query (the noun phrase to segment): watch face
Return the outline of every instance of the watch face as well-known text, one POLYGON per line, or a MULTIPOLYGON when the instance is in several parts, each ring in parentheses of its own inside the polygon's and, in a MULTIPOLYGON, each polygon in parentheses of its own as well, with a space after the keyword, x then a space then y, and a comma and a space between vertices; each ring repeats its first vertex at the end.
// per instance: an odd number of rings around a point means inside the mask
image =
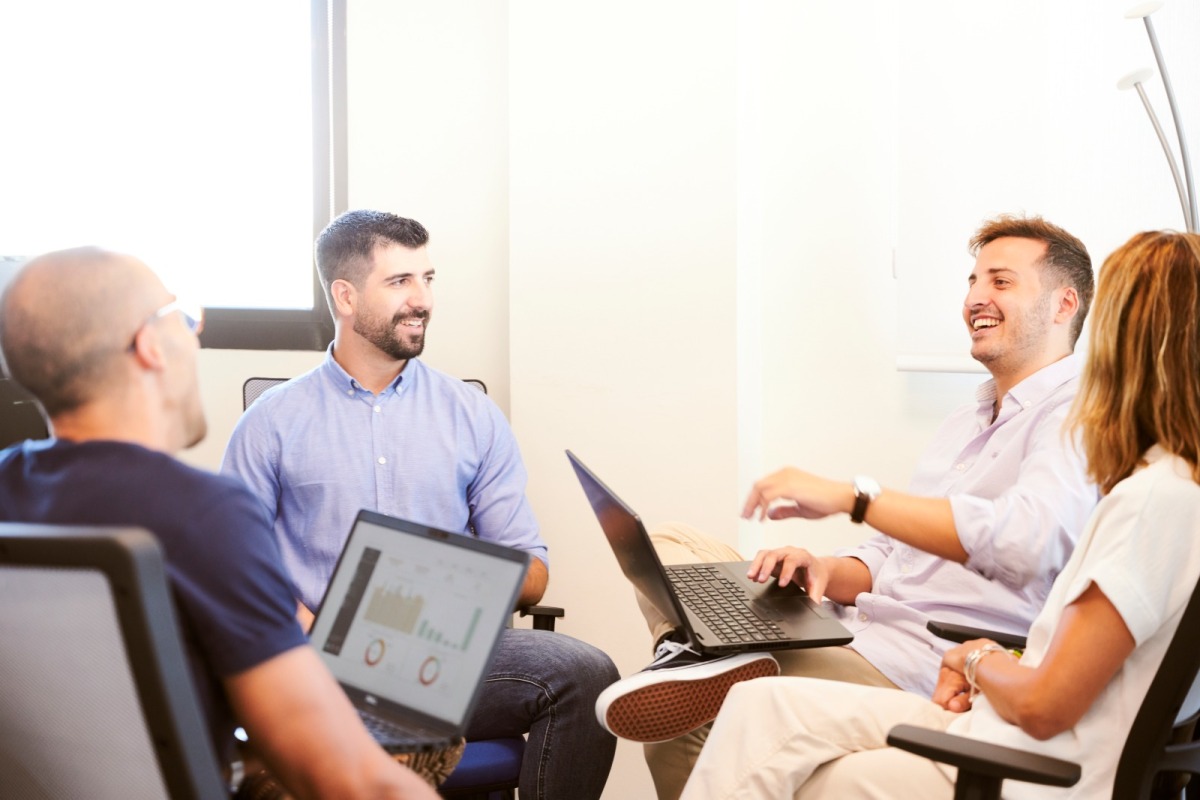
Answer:
POLYGON ((854 487, 857 495, 865 495, 873 499, 881 493, 881 487, 877 481, 867 476, 857 476, 854 481, 854 487))

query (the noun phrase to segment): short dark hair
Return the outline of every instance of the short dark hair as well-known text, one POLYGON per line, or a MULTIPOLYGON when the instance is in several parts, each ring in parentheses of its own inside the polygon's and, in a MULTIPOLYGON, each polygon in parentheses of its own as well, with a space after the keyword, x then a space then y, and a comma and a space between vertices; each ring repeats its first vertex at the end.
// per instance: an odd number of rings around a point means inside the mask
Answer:
POLYGON ((1079 337, 1094 295, 1094 276, 1090 257, 1083 243, 1064 229, 1047 221, 1039 216, 1000 215, 983 223, 970 240, 969 246, 971 255, 975 256, 985 246, 995 240, 1009 237, 1030 239, 1044 243, 1048 247, 1040 265, 1055 287, 1070 285, 1075 289, 1079 299, 1079 309, 1072 323, 1070 341, 1072 348, 1079 337))
POLYGON ((391 243, 414 249, 424 246, 429 240, 429 233, 419 222, 387 212, 368 210, 350 210, 338 216, 318 235, 314 249, 316 265, 331 312, 335 312, 330 288, 334 280, 345 280, 360 288, 372 267, 372 255, 377 245, 391 243))

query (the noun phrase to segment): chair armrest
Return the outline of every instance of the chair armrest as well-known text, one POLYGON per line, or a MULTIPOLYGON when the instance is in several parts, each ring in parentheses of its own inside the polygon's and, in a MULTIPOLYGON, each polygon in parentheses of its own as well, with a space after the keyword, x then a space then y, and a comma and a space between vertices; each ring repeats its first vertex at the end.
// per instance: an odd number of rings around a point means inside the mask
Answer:
POLYGON ((535 605, 518 607, 520 617, 532 616, 532 628, 540 630, 555 631, 555 619, 565 616, 564 608, 559 607, 535 605))
POLYGON ((1026 645, 1026 637, 1015 634, 990 630, 963 625, 933 621, 928 621, 927 629, 941 638, 960 643, 971 640, 984 638, 993 640, 1005 648, 1023 650, 1026 645))
POLYGON ((924 757, 958 767, 960 785, 965 773, 999 780, 1010 779, 1050 786, 1069 787, 1078 782, 1081 772, 1078 764, 1029 752, 911 725, 898 725, 889 732, 887 739, 888 744, 924 757))

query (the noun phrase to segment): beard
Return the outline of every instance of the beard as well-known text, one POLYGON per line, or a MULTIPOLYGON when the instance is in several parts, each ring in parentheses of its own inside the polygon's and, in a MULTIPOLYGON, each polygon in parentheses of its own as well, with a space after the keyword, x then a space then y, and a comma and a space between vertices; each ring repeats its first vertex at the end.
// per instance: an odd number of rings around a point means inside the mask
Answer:
POLYGON ((1019 309, 1005 315, 1003 325, 1007 327, 1004 339, 990 344, 989 349, 972 349, 972 356, 991 370, 999 369, 1004 370, 1016 368, 1044 347, 1053 315, 1051 306, 1052 294, 1049 290, 1042 293, 1031 308, 1019 309))
POLYGON ((389 319, 355 317, 353 328, 355 332, 383 352, 398 361, 417 357, 424 351, 425 335, 430 316, 428 311, 421 312, 399 313, 389 319), (425 324, 414 333, 402 333, 408 329, 400 327, 403 322, 413 319, 423 320, 425 324))

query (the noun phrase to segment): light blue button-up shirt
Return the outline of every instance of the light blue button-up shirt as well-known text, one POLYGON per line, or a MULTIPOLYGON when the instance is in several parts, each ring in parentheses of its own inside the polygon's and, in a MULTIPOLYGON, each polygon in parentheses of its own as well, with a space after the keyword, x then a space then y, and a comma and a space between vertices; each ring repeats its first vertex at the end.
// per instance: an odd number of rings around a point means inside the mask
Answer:
POLYGON ((1063 425, 1078 387, 1081 359, 1073 354, 1047 366, 1014 387, 1004 396, 999 416, 992 422, 997 385, 989 380, 976 392, 976 402, 957 410, 944 423, 918 463, 908 490, 915 495, 949 497, 959 541, 970 558, 965 565, 944 560, 881 534, 835 555, 856 557, 865 563, 873 577, 872 591, 858 595, 854 606, 834 607, 855 636, 852 646, 902 689, 932 695, 942 654, 951 644, 926 631, 926 622, 931 619, 1024 634, 1042 608, 1054 579, 1064 567, 1099 497, 1082 456, 1064 436, 1063 425))
POLYGON ((332 358, 332 345, 321 366, 263 394, 238 421, 224 456, 221 471, 241 478, 266 506, 300 600, 311 609, 318 607, 357 511, 365 508, 453 532, 467 533, 525 551, 547 563, 547 548, 525 494, 527 476, 512 431, 502 413, 482 391, 411 358, 400 376, 377 396, 362 387, 332 358))

